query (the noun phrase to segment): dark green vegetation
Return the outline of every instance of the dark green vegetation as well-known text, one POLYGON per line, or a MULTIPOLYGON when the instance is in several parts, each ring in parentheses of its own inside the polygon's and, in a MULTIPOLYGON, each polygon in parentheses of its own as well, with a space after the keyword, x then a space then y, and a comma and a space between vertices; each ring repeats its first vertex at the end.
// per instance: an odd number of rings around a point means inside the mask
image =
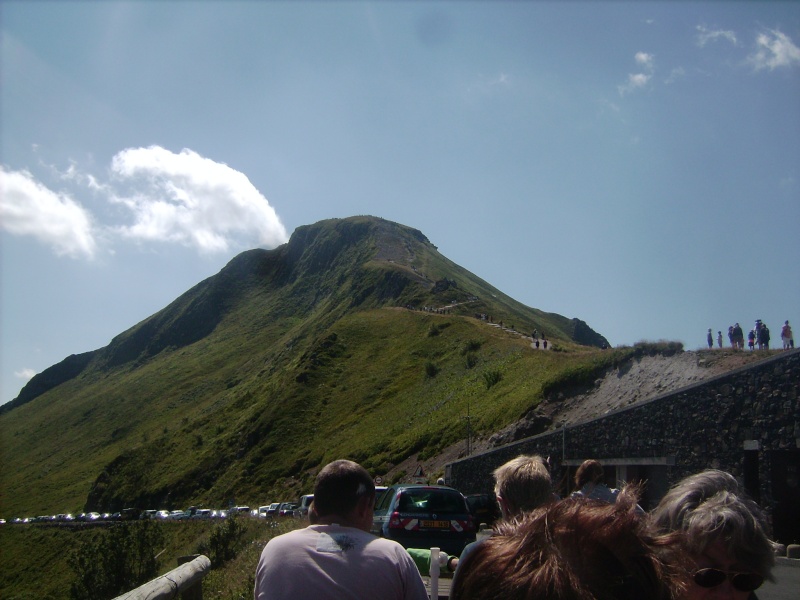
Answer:
POLYGON ((464 436, 467 413, 474 433, 492 432, 525 414, 540 402, 545 392, 566 382, 572 375, 598 373, 628 350, 600 351, 605 340, 581 321, 525 307, 443 257, 421 232, 374 217, 358 217, 297 228, 290 242, 274 250, 251 250, 236 257, 218 274, 198 284, 161 311, 114 338, 107 347, 68 359, 35 377, 0 417, 3 461, 0 515, 6 518, 87 510, 114 511, 127 507, 162 509, 226 506, 230 502, 255 506, 271 501, 293 499, 309 491, 318 467, 335 458, 348 457, 361 462, 377 476, 415 453, 431 456, 464 436), (555 351, 535 352, 522 337, 474 318, 482 312, 522 332, 545 331, 555 351), (449 307, 444 315, 407 308, 411 306, 449 307))
POLYGON ((156 565, 156 575, 164 574, 177 566, 177 557, 205 553, 212 560, 212 569, 203 581, 204 598, 208 600, 227 600, 252 598, 255 569, 260 552, 269 539, 304 523, 296 519, 278 520, 239 518, 219 523, 207 520, 158 523, 149 522, 106 526, 60 526, 40 525, 3 527, 0 531, 0 546, 3 564, 0 570, 0 597, 6 600, 61 600, 72 597, 87 600, 116 597, 116 585, 129 586, 124 592, 137 587, 127 582, 151 563, 156 565), (137 556, 137 547, 147 551, 137 556))

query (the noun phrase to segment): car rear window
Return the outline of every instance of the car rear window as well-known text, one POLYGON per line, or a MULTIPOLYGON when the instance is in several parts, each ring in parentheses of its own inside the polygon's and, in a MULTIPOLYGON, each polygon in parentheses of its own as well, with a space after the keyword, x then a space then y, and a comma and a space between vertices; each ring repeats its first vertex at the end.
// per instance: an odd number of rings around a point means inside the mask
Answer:
POLYGON ((421 489, 417 490, 404 490, 401 494, 397 506, 397 510, 402 513, 428 513, 432 512, 441 513, 449 513, 462 514, 466 512, 466 507, 462 496, 455 492, 451 492, 440 490, 430 490, 421 489))

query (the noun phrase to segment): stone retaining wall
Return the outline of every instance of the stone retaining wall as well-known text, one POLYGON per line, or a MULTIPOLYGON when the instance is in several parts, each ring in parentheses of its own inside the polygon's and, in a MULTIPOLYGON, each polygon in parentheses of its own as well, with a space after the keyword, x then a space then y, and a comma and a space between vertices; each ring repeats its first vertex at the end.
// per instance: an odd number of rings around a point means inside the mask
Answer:
POLYGON ((649 481, 645 502, 653 506, 671 485, 685 476, 709 468, 723 469, 735 475, 770 514, 777 503, 786 502, 783 479, 800 473, 800 350, 788 351, 743 368, 608 414, 603 417, 529 438, 451 463, 445 469, 447 483, 466 493, 492 492, 492 470, 519 454, 539 454, 550 459, 553 478, 563 494, 570 491, 569 481, 576 465, 588 458, 598 459, 607 466, 616 466, 617 480, 640 479, 649 481))

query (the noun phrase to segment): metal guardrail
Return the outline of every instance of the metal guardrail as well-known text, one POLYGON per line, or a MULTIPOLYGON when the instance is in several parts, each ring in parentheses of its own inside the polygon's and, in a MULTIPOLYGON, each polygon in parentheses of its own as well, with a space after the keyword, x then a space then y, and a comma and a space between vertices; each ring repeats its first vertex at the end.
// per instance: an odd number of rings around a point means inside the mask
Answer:
POLYGON ((119 596, 113 600, 167 600, 180 597, 184 600, 202 600, 202 580, 208 573, 211 566, 210 559, 202 554, 178 558, 179 566, 165 574, 131 591, 119 596))

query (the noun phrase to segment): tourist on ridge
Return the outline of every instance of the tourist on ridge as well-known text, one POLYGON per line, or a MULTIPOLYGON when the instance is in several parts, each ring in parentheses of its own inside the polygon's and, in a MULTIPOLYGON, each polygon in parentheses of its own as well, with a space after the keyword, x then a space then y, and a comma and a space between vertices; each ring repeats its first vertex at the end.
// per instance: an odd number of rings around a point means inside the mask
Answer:
POLYGON ((767 521, 759 506, 749 498, 731 474, 717 470, 708 470, 685 478, 668 491, 651 515, 655 524, 662 533, 681 532, 685 535, 685 546, 693 563, 692 574, 684 600, 698 600, 714 598, 727 598, 731 600, 758 600, 754 592, 767 579, 772 579, 771 572, 775 562, 773 544, 767 536, 767 521))
POLYGON ((752 330, 748 332, 748 346, 750 350, 754 350, 754 345, 756 334, 755 335, 755 330, 752 330))
POLYGON ((311 598, 331 600, 373 598, 404 600, 427 600, 428 596, 422 579, 411 557, 401 545, 393 541, 377 537, 369 533, 372 524, 375 493, 373 480, 365 469, 353 461, 337 460, 325 466, 318 474, 315 482, 313 507, 315 524, 273 538, 264 547, 256 570, 254 600, 311 598))
POLYGON ((730 344, 732 348, 736 348, 736 342, 734 334, 734 328, 733 326, 729 326, 728 331, 728 337, 730 344))
POLYGON ((721 349, 723 346, 723 341, 722 332, 720 331, 718 331, 717 339, 718 347, 721 349))
POLYGON ((737 346, 740 350, 744 348, 744 337, 743 330, 738 322, 734 325, 733 332, 736 347, 737 346))
POLYGON ((783 349, 789 349, 794 348, 793 335, 791 327, 787 319, 781 330, 781 336, 783 344, 783 349))
POLYGON ((707 344, 709 349, 713 349, 713 335, 712 330, 710 327, 707 332, 707 344))
POLYGON ((760 350, 762 349, 769 350, 770 334, 768 327, 762 322, 757 334, 757 342, 760 350))
POLYGON ((570 498, 543 506, 512 521, 499 522, 496 534, 482 543, 460 565, 451 587, 450 600, 589 600, 671 600, 679 598, 685 585, 680 536, 656 534, 645 514, 636 511, 637 497, 633 489, 625 487, 614 505, 577 498, 570 498))

